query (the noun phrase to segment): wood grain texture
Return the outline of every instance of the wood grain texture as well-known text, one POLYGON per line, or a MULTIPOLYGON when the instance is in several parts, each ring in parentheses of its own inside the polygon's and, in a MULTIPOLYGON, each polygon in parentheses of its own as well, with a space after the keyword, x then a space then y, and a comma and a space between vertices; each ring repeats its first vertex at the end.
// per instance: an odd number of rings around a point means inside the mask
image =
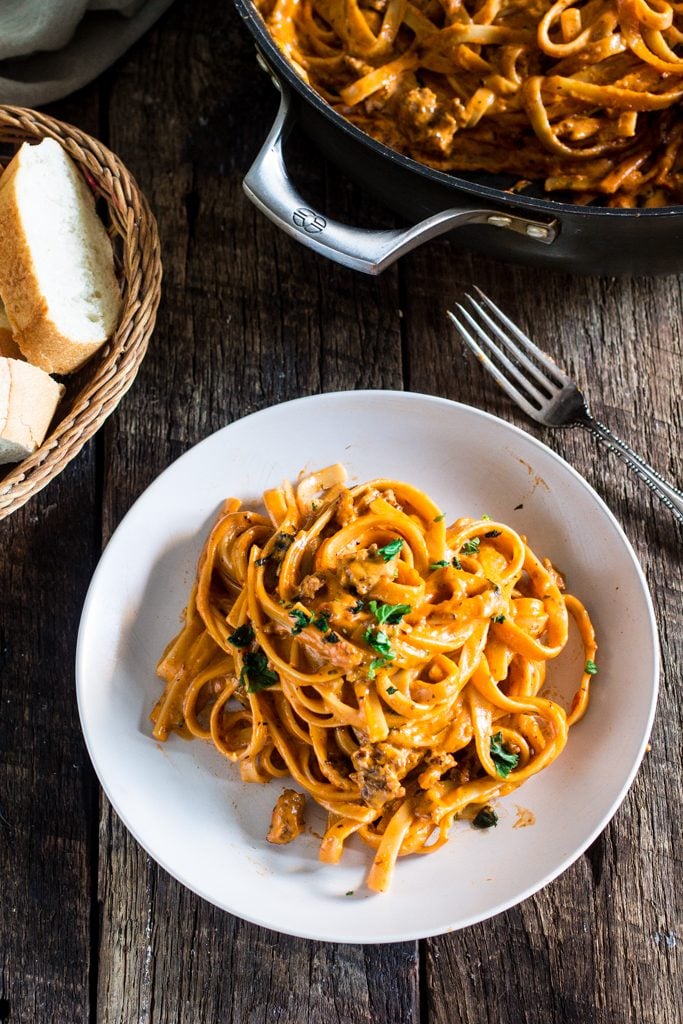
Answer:
MULTIPOLYGON (((103 79, 50 111, 102 137, 134 172, 160 222, 165 274, 158 326, 135 384, 97 438, 54 484, 0 526, 5 553, 0 576, 0 1023, 171 1024, 188 1021, 305 1024, 677 1024, 681 1019, 681 728, 680 669, 683 659, 683 533, 642 484, 583 430, 548 431, 525 420, 456 340, 443 311, 474 283, 486 290, 580 382, 597 414, 666 475, 683 483, 681 450, 683 338, 682 277, 653 280, 588 279, 496 263, 461 252, 453 235, 412 253, 378 279, 365 278, 317 258, 280 233, 243 198, 241 183, 278 103, 270 82, 254 63, 253 47, 229 4, 179 2, 103 79), (278 935, 225 914, 189 892, 149 859, 98 792, 79 733, 72 670, 78 615, 96 556, 134 500, 171 461, 209 433, 247 413, 306 394, 367 387, 401 389, 440 395, 486 409, 533 433, 566 458, 604 496, 636 549, 652 589, 663 655, 662 689, 650 749, 629 793, 613 821, 571 868, 538 894, 489 922, 422 942, 382 946, 320 944, 278 935)), ((293 138, 287 157, 302 192, 335 217, 367 226, 392 223, 394 219, 323 163, 306 141, 293 138)))
POLYGON ((72 465, 30 503, 1 525, 1 540, 4 556, 0 562, 0 912, 0 1019, 24 1024, 38 1020, 70 1020, 87 1013, 89 998, 90 924, 93 889, 93 815, 96 809, 96 786, 82 739, 74 696, 73 670, 76 632, 81 607, 96 558, 94 471, 93 453, 91 445, 82 455, 78 468, 72 465))

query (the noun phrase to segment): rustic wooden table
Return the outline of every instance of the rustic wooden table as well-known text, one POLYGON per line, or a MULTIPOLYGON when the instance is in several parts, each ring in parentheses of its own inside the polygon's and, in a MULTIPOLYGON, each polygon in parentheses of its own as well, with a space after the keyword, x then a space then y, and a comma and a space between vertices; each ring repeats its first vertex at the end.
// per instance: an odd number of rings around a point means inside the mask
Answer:
MULTIPOLYGON (((3 551, 0 581, 0 1022, 35 1024, 179 1022, 437 1024, 575 1024, 672 1024, 681 1020, 681 666, 683 662, 682 531, 645 488, 580 430, 552 434, 529 424, 462 351, 444 320, 444 304, 475 281, 499 299, 585 385, 597 413, 667 476, 682 483, 683 305, 680 276, 654 280, 585 279, 503 265, 458 252, 454 236, 427 245, 373 280, 322 261, 276 231, 243 197, 240 184, 275 110, 276 98, 230 3, 181 2, 104 78, 49 111, 107 141, 135 174, 158 218, 166 272, 157 330, 135 385, 98 435, 54 482, 0 526, 3 551), (465 401, 531 430, 575 466, 608 502, 636 548, 652 589, 663 651, 662 689, 651 745, 631 791, 608 828, 566 873, 534 897, 491 921, 430 940, 383 946, 335 945, 289 938, 236 919, 193 896, 145 855, 101 795, 80 734, 74 687, 74 649, 82 602, 99 554, 125 511, 165 466, 208 433, 252 411, 305 394, 356 388, 408 389, 465 401)), ((303 183, 335 214, 367 225, 392 221, 300 144, 293 157, 303 183)))

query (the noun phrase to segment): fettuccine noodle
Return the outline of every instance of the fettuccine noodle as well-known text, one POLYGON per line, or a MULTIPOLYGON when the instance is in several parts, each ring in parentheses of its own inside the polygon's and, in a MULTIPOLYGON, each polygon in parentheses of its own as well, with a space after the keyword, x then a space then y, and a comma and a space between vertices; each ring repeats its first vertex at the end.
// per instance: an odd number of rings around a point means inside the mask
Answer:
POLYGON ((507 173, 521 178, 516 189, 540 180, 548 192, 569 192, 576 202, 587 203, 600 196, 607 205, 624 207, 672 205, 683 202, 683 122, 679 113, 683 87, 683 4, 662 0, 329 0, 255 0, 274 41, 302 77, 343 116, 390 147, 443 171, 507 173))
MULTIPOLYGON (((341 858, 345 839, 355 834, 376 850, 367 885, 375 891, 386 891, 398 856, 433 852, 446 842, 454 818, 468 815, 485 827, 496 823, 495 813, 488 805, 552 763, 566 746, 568 728, 586 712, 596 647, 592 623, 579 600, 563 592, 563 580, 547 560, 540 560, 511 527, 487 518, 460 518, 448 527, 439 508, 425 493, 407 483, 382 479, 347 488, 343 468, 334 466, 264 493, 265 514, 243 507, 237 498, 227 499, 204 547, 182 627, 161 658, 157 671, 167 686, 152 715, 155 739, 166 740, 171 731, 208 740, 228 759, 239 764, 242 779, 259 783, 289 776, 329 814, 320 859, 333 864, 341 858), (542 693, 548 664, 567 644, 570 616, 575 620, 584 646, 584 666, 570 712, 542 693)), ((288 841, 299 829, 287 829, 275 841, 288 841)))

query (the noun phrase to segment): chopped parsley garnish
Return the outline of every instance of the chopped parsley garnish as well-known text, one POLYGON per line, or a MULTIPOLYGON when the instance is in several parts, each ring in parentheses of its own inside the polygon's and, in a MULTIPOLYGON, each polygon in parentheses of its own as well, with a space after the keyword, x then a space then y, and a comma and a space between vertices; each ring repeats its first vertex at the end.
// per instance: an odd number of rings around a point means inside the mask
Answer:
POLYGON ((238 648, 246 648, 253 640, 255 635, 252 625, 247 622, 235 630, 228 638, 229 643, 238 648))
POLYGON ((490 753, 498 775, 503 778, 507 778, 511 771, 518 766, 519 759, 519 755, 515 753, 510 753, 503 744, 502 732, 498 732, 491 736, 490 745, 490 753))
POLYGON ((466 540, 461 549, 464 554, 470 555, 474 555, 478 552, 480 544, 480 539, 477 537, 466 540))
POLYGON ((356 603, 350 610, 353 615, 362 611, 364 607, 364 601, 360 598, 356 603))
POLYGON ((497 537, 501 535, 501 531, 499 530, 493 529, 495 530, 488 531, 485 535, 486 538, 493 538, 497 537))
POLYGON ((393 625, 398 624, 403 616, 411 612, 411 605, 407 604, 389 604, 371 600, 367 603, 369 609, 380 624, 388 624, 393 625))
POLYGON ((382 668, 393 659, 394 656, 393 653, 375 658, 370 662, 367 675, 370 680, 374 679, 378 669, 382 668))
POLYGON ((242 668, 240 674, 240 683, 245 686, 248 692, 254 693, 273 686, 279 682, 279 675, 268 667, 268 661, 264 651, 249 652, 244 655, 242 668))
POLYGON ((278 533, 275 538, 273 544, 273 553, 283 554, 291 545, 295 538, 295 534, 282 533, 278 533))
POLYGON ((329 615, 325 614, 320 614, 317 618, 313 620, 313 626, 317 628, 320 632, 325 633, 330 629, 329 620, 329 615))
POLYGON ((295 539, 295 534, 279 533, 275 537, 271 551, 266 555, 256 559, 256 566, 263 566, 267 564, 270 559, 279 563, 282 559, 283 555, 295 539))
POLYGON ((456 569, 460 570, 462 569, 462 565, 458 557, 454 556, 452 560, 452 564, 456 569))
POLYGON ((394 654, 391 650, 390 642, 389 638, 384 630, 369 628, 364 632, 364 638, 367 643, 386 658, 393 658, 394 654))
POLYGON ((498 816, 490 805, 487 805, 480 809, 480 810, 472 821, 473 827, 480 829, 486 829, 497 826, 498 822, 498 816))
POLYGON ((592 660, 588 659, 583 670, 589 675, 593 675, 597 674, 598 670, 596 663, 592 660))
POLYGON ((386 562, 388 562, 398 554, 402 547, 404 542, 402 538, 396 538, 395 540, 379 548, 377 554, 386 562))
POLYGON ((392 695, 398 692, 397 688, 393 686, 388 686, 386 690, 387 695, 392 695))
POLYGON ((492 622, 497 623, 504 623, 506 619, 504 614, 500 614, 492 617, 492 622))
POLYGON ((445 513, 441 513, 441 514, 434 517, 433 522, 437 523, 443 521, 445 518, 445 513))
POLYGON ((324 643, 334 644, 339 643, 340 637, 335 632, 331 631, 324 637, 324 643))
POLYGON ((490 520, 491 518, 492 517, 488 514, 482 514, 480 518, 483 520, 490 520))
POLYGON ((372 659, 368 668, 368 679, 374 679, 377 670, 383 667, 389 662, 395 658, 395 654, 391 649, 389 638, 384 630, 369 628, 364 633, 364 640, 375 650, 379 653, 380 657, 372 659))
POLYGON ((450 564, 447 560, 443 559, 438 561, 431 563, 429 567, 432 572, 442 567, 446 567, 450 564))
POLYGON ((299 609, 295 609, 289 612, 290 617, 296 621, 291 631, 293 635, 297 635, 312 622, 312 616, 310 617, 304 612, 299 609))

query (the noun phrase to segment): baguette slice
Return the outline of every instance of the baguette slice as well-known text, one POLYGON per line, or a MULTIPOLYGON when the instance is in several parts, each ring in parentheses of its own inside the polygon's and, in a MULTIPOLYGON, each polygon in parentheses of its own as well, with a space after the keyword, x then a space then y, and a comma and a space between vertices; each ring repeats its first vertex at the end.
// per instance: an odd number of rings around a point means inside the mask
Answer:
POLYGON ((104 226, 96 212, 94 197, 71 159, 55 140, 45 139, 37 145, 23 144, 0 178, 0 292, 16 341, 27 360, 49 373, 68 374, 81 366, 113 333, 120 315, 121 298, 115 275, 112 246, 104 226))
POLYGON ((0 357, 4 356, 22 360, 22 354, 14 339, 10 323, 3 305, 0 300, 0 357))
POLYGON ((64 386, 56 382, 44 371, 26 362, 10 358, 0 357, 0 464, 18 462, 32 453, 42 444, 58 403, 64 391, 64 386))

